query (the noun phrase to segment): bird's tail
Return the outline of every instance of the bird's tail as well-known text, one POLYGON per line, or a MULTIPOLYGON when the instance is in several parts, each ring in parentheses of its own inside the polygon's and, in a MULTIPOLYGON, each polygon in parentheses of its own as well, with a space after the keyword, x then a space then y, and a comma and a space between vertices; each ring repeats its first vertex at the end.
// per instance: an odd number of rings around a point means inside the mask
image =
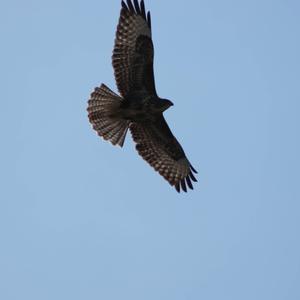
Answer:
POLYGON ((118 114, 123 98, 122 98, 109 89, 106 85, 102 84, 101 86, 96 88, 92 94, 88 102, 88 109, 87 107, 89 121, 92 125, 94 130, 102 137, 106 140, 108 140, 114 145, 123 146, 126 135, 129 125, 130 121, 122 119, 118 114))

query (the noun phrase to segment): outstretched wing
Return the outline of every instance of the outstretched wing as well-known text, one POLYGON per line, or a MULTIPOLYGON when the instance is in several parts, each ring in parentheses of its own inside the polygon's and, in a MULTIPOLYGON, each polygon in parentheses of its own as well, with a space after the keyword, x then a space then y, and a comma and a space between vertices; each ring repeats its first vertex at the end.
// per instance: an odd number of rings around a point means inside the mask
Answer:
POLYGON ((198 173, 197 172, 188 161, 180 144, 173 135, 166 122, 163 115, 154 122, 148 121, 136 123, 131 123, 130 128, 133 138, 136 143, 136 148, 139 154, 157 171, 173 186, 174 186, 179 193, 181 189, 187 192, 187 186, 191 189, 193 189, 192 181, 197 181, 193 173, 198 173))
POLYGON ((150 11, 146 15, 144 1, 142 0, 139 5, 138 0, 133 0, 133 4, 130 0, 127 0, 127 4, 122 0, 122 7, 116 34, 114 50, 113 51, 112 62, 115 74, 116 81, 120 94, 124 97, 129 94, 134 93, 138 91, 142 91, 152 95, 156 95, 153 70, 153 60, 154 54, 153 45, 151 37, 151 22, 150 11))

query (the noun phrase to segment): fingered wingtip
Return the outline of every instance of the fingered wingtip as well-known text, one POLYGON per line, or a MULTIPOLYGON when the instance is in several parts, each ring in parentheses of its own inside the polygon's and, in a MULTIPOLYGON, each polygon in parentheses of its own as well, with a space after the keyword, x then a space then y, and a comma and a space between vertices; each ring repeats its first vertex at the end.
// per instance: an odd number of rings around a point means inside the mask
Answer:
POLYGON ((185 179, 182 179, 181 182, 181 187, 184 192, 187 192, 187 187, 186 186, 185 179))
POLYGON ((190 170, 189 177, 193 180, 191 181, 197 182, 197 180, 191 171, 190 170))
POLYGON ((141 0, 139 4, 138 0, 126 0, 122 0, 121 3, 122 8, 131 13, 131 14, 140 15, 143 19, 147 21, 149 28, 151 28, 151 18, 149 10, 146 14, 145 3, 144 5, 144 0, 141 0))
POLYGON ((122 0, 121 3, 122 8, 125 8, 123 9, 128 10, 128 8, 125 2, 122 0))
POLYGON ((180 193, 180 186, 179 182, 174 185, 176 186, 174 186, 177 192, 180 193))
POLYGON ((198 173, 194 167, 190 164, 190 167, 192 171, 196 174, 198 174, 198 173))
POLYGON ((150 11, 148 11, 147 16, 147 22, 150 29, 151 29, 151 16, 150 11))

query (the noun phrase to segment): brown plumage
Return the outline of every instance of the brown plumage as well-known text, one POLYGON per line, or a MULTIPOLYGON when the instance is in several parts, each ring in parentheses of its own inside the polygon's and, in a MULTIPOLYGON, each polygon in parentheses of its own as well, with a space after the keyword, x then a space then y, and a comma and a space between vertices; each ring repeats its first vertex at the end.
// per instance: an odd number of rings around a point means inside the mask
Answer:
POLYGON ((130 129, 138 153, 178 191, 182 190, 186 192, 188 187, 193 190, 192 181, 197 181, 193 173, 197 173, 187 159, 181 146, 172 133, 163 116, 163 112, 174 104, 170 100, 159 98, 156 92, 154 79, 153 64, 154 53, 151 30, 151 19, 150 12, 146 13, 144 1, 128 0, 126 2, 122 1, 122 7, 118 24, 112 60, 117 86, 122 98, 116 94, 103 84, 92 93, 88 103, 88 114, 90 122, 99 135, 113 144, 122 147, 128 130, 130 129))

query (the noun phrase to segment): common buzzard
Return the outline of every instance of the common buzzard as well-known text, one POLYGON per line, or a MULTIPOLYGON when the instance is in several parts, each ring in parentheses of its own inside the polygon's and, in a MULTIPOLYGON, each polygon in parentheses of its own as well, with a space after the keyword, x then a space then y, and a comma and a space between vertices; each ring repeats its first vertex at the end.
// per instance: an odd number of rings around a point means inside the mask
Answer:
POLYGON ((188 187, 193 190, 192 181, 197 181, 193 173, 197 173, 188 160, 181 146, 172 133, 163 115, 164 111, 174 104, 170 100, 159 98, 156 92, 153 71, 153 62, 154 52, 151 34, 151 19, 150 12, 146 13, 144 1, 128 0, 126 2, 122 1, 122 7, 116 33, 115 43, 112 58, 115 77, 120 96, 115 93, 102 83, 101 87, 96 87, 89 100, 87 109, 89 120, 97 134, 115 145, 123 146, 126 134, 129 127, 139 154, 179 192, 181 189, 186 192, 188 187))

